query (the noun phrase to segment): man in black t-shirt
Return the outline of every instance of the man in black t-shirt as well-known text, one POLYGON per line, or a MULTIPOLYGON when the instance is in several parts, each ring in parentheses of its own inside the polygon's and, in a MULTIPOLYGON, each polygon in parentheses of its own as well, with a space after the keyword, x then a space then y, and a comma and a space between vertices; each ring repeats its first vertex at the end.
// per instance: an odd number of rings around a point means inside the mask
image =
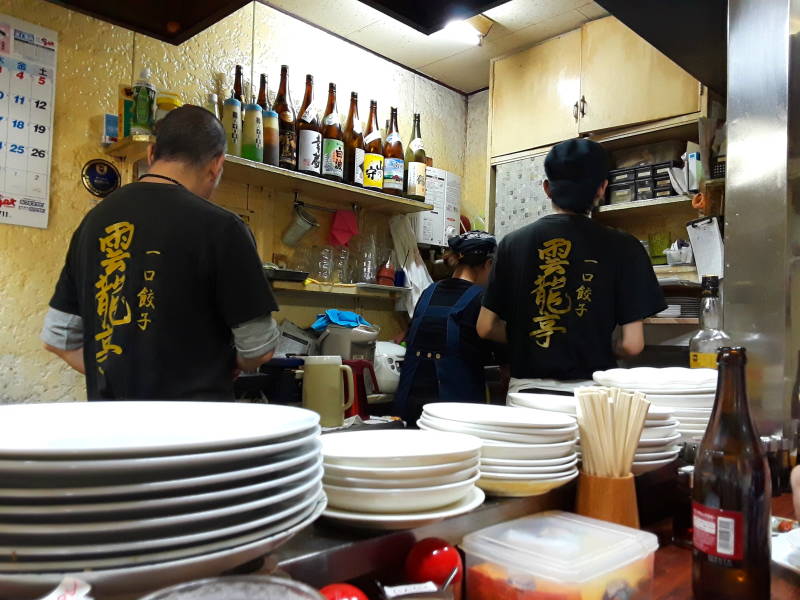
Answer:
POLYGON ((615 368, 617 357, 637 356, 644 348, 643 319, 665 309, 666 305, 648 256, 641 243, 629 234, 600 225, 587 216, 596 200, 603 197, 607 186, 608 158, 600 144, 584 139, 573 139, 554 146, 546 158, 544 190, 552 200, 556 213, 545 217, 506 236, 500 244, 477 326, 479 336, 501 342, 508 341, 512 376, 511 391, 536 388, 536 380, 546 379, 563 381, 590 380, 594 371, 615 368), (622 328, 616 343, 611 339, 617 326, 622 328))
POLYGON ((111 194, 88 213, 72 237, 65 264, 51 300, 42 335, 46 348, 86 375, 88 400, 135 399, 186 399, 233 400, 233 378, 236 370, 254 370, 269 359, 280 335, 270 314, 278 308, 264 273, 251 233, 238 216, 208 201, 222 174, 226 141, 221 123, 209 112, 193 105, 172 110, 157 126, 155 144, 147 151, 151 169, 139 180, 111 194))

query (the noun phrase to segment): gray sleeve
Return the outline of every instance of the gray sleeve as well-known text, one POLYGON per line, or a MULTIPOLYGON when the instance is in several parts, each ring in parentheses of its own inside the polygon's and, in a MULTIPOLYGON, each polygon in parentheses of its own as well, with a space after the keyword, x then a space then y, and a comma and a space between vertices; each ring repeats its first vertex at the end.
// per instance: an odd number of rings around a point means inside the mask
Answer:
POLYGON ((277 324, 269 314, 246 322, 233 328, 234 343, 238 354, 247 359, 260 357, 275 349, 281 334, 277 324))
POLYGON ((43 328, 40 337, 43 342, 53 347, 66 351, 75 350, 83 346, 83 322, 81 317, 50 307, 46 315, 43 328))

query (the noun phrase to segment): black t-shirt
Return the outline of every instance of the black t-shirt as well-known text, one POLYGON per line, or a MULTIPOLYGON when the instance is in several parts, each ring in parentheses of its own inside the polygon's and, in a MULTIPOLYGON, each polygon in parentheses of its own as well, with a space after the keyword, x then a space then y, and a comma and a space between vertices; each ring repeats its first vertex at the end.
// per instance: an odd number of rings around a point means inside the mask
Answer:
POLYGON ((87 394, 89 399, 233 399, 233 371, 236 365, 231 328, 278 310, 251 234, 238 216, 197 196, 180 186, 140 181, 121 188, 90 211, 75 232, 50 307, 83 317, 87 394))
POLYGON ((601 225, 584 216, 557 214, 547 216, 506 236, 500 243, 489 285, 483 301, 485 306, 506 321, 512 376, 518 378, 590 379, 594 370, 605 370, 616 366, 611 339, 614 327, 646 318, 666 308, 663 295, 646 252, 640 242, 630 235, 601 225))

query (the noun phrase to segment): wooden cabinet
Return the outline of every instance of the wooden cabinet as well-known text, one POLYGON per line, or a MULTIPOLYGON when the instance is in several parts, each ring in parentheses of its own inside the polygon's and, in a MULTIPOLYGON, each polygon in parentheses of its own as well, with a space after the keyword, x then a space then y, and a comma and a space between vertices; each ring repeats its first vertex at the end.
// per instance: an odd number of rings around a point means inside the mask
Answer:
POLYGON ((612 16, 585 24, 581 29, 547 41, 519 53, 492 61, 490 88, 490 157, 498 157, 545 146, 583 134, 627 127, 689 115, 699 116, 703 106, 703 88, 697 81, 648 43, 612 16))
POLYGON ((492 72, 490 148, 492 156, 498 156, 558 142, 578 135, 578 120, 575 106, 579 96, 581 32, 577 30, 558 37, 519 53, 494 62, 492 72))
POLYGON ((615 18, 609 17, 588 23, 582 27, 581 66, 581 103, 580 132, 585 133, 659 120, 699 112, 701 108, 701 88, 699 82, 639 36, 615 18))

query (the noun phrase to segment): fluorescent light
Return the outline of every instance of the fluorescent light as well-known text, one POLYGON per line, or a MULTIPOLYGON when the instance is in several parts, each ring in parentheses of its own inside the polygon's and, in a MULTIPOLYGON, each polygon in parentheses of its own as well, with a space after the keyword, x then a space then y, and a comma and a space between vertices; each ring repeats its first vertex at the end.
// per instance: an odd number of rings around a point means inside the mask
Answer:
POLYGON ((461 42, 465 44, 477 46, 481 44, 483 36, 479 30, 465 20, 459 21, 450 21, 441 31, 441 36, 447 39, 454 41, 461 42))

